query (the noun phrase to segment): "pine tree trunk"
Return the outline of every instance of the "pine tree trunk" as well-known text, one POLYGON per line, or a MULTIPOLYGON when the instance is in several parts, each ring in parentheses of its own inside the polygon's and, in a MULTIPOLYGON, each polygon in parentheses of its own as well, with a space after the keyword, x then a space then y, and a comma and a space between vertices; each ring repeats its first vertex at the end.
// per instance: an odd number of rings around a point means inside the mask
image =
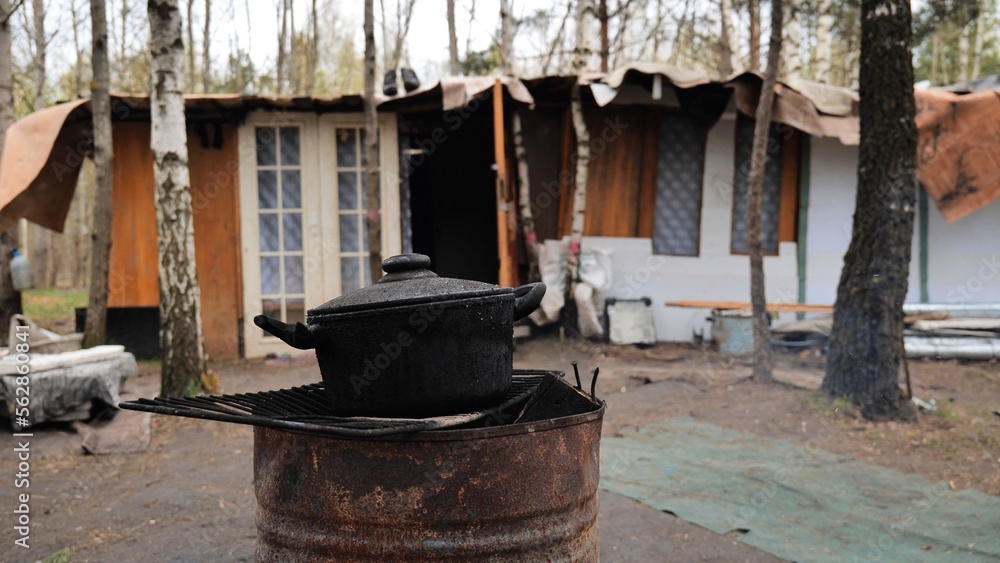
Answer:
POLYGON ((762 215, 763 181, 768 156, 767 149, 777 73, 781 60, 780 56, 782 40, 782 0, 772 0, 771 5, 772 10, 770 40, 766 69, 755 117, 754 137, 751 156, 751 167, 747 180, 747 232, 751 287, 752 321, 754 336, 754 359, 753 376, 756 381, 769 384, 772 380, 772 361, 765 295, 765 284, 763 264, 762 215))
POLYGON ((457 38, 455 19, 455 0, 447 0, 447 20, 449 36, 449 73, 452 77, 461 74, 458 55, 457 38))
POLYGON ((106 340, 106 325, 110 251, 111 245, 112 201, 112 175, 113 151, 109 86, 108 38, 105 0, 91 0, 92 44, 92 62, 93 76, 91 108, 93 117, 94 147, 94 159, 96 172, 93 211, 91 223, 91 255, 89 295, 84 334, 84 346, 89 347, 104 344, 106 340))
POLYGON ((972 56, 972 66, 971 75, 972 79, 976 79, 980 78, 981 68, 981 59, 984 41, 984 21, 988 14, 989 7, 987 0, 980 0, 978 14, 976 20, 975 32, 976 36, 972 56))
POLYGON ((826 372, 822 388, 830 396, 845 396, 860 407, 867 418, 884 418, 908 415, 911 411, 901 399, 897 378, 902 357, 903 302, 907 292, 913 230, 916 187, 915 176, 917 137, 914 121, 913 72, 911 53, 911 13, 909 0, 864 0, 862 4, 860 80, 860 115, 861 129, 858 170, 858 187, 851 243, 847 251, 838 289, 826 372))
POLYGON ((201 377, 205 371, 199 294, 195 263, 193 219, 186 138, 185 111, 183 97, 183 63, 182 22, 177 0, 148 0, 152 47, 151 142, 156 188, 156 209, 159 243, 159 271, 162 363, 161 396, 195 395, 202 391, 201 377))
POLYGON ((364 30, 365 42, 364 107, 365 112, 364 125, 366 197, 370 270, 372 284, 381 278, 381 229, 379 175, 377 169, 378 132, 377 125, 377 114, 375 104, 375 63, 376 57, 375 44, 373 0, 365 0, 364 30))
POLYGON ((733 55, 733 49, 736 44, 733 33, 733 28, 731 23, 732 17, 732 0, 720 0, 720 25, 721 23, 720 44, 719 71, 722 78, 727 78, 734 72, 733 55))
POLYGON ((749 16, 749 70, 759 70, 760 58, 760 0, 749 0, 748 4, 749 16))
MULTIPOLYGON (((211 93, 211 88, 212 78, 210 46, 211 10, 210 0, 205 0, 204 6, 205 10, 203 33, 202 58, 202 91, 205 93, 211 93)), ((193 44, 189 47, 193 50, 193 44)))

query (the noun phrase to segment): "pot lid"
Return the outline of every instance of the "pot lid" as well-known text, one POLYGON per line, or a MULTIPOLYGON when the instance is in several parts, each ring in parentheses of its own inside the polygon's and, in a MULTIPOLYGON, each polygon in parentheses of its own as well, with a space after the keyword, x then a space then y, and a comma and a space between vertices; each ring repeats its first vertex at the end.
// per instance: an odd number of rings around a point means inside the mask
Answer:
POLYGON ((513 289, 477 281, 440 277, 429 269, 431 262, 427 255, 412 253, 393 256, 382 261, 382 269, 387 273, 376 283, 333 299, 309 311, 308 317, 379 309, 400 306, 512 293, 513 289))

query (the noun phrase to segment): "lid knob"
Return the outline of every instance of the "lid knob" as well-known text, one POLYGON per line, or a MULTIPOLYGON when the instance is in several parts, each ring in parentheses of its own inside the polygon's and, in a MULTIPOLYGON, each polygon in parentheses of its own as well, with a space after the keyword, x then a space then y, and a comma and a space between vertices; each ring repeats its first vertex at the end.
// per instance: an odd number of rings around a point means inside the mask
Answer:
POLYGON ((438 276, 434 272, 430 271, 431 263, 430 257, 424 254, 401 254, 398 256, 392 256, 382 261, 382 268, 387 275, 378 282, 390 282, 416 279, 421 278, 435 278, 438 276))
POLYGON ((429 269, 431 262, 430 258, 426 255, 415 253, 410 253, 389 257, 382 261, 382 269, 388 274, 407 272, 412 272, 429 269))

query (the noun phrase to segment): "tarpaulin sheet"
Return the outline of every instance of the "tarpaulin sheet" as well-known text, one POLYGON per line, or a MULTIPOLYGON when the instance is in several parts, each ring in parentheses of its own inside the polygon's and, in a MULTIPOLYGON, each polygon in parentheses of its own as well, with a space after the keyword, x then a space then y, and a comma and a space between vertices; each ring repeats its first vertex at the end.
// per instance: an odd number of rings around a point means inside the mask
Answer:
POLYGON ((934 90, 917 90, 915 94, 916 102, 916 122, 919 132, 918 157, 918 177, 946 220, 952 222, 1000 198, 1000 92, 994 91, 980 92, 963 95, 934 90))
POLYGON ((785 440, 771 439, 690 419, 672 418, 617 436, 602 439, 601 488, 636 500, 722 534, 736 530, 745 532, 737 540, 788 560, 824 562, 858 561, 959 562, 996 561, 1000 554, 1000 498, 969 490, 953 492, 946 483, 932 483, 924 478, 860 462, 848 456, 832 454, 821 449, 823 431, 805 445, 785 440))
MULTIPOLYGON (((123 352, 114 358, 30 373, 30 397, 27 420, 33 425, 57 418, 71 412, 93 400, 98 400, 114 409, 118 409, 120 384, 126 378, 137 375, 137 362, 131 353, 123 352)), ((0 392, 13 425, 18 419, 17 412, 18 383, 16 375, 1 375, 0 380, 0 392)))

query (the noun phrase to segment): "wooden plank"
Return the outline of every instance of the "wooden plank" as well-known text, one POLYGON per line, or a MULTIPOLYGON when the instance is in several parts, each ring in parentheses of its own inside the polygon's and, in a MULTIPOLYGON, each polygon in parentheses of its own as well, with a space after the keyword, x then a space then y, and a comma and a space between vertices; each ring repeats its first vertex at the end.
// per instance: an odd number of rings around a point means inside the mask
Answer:
POLYGON ((800 133, 792 130, 790 135, 783 142, 782 151, 781 186, 780 185, 778 238, 779 242, 795 242, 797 238, 797 221, 800 150, 800 133))
POLYGON ((509 232, 509 213, 515 212, 509 193, 509 189, 505 145, 505 137, 503 105, 503 90, 501 80, 497 79, 494 84, 493 91, 493 115, 494 147, 496 170, 496 190, 498 249, 499 263, 499 282, 501 286, 512 287, 516 282, 514 272, 516 265, 513 255, 509 232))
MULTIPOLYGON (((664 306, 673 307, 709 309, 751 309, 752 305, 748 302, 724 301, 678 301, 676 302, 666 302, 664 306)), ((789 303, 768 303, 766 307, 768 311, 792 312, 833 313, 834 309, 833 305, 824 305, 789 303)))
POLYGON ((113 139, 114 159, 113 168, 111 246, 109 261, 109 307, 159 307, 158 267, 158 246, 154 200, 155 186, 150 141, 150 124, 137 122, 118 122, 113 125, 113 139))
POLYGON ((944 312, 940 313, 930 313, 911 315, 905 316, 903 320, 904 324, 908 325, 918 321, 930 320, 928 321, 946 320, 951 318, 951 314, 948 312, 944 312))
POLYGON ((660 122, 659 118, 661 110, 657 108, 646 108, 644 112, 640 187, 639 201, 641 202, 637 211, 637 229, 636 236, 643 238, 652 238, 653 234, 658 158, 658 147, 660 122))
POLYGON ((191 182, 197 276, 201 294, 201 306, 205 351, 210 359, 239 359, 239 328, 241 313, 241 293, 239 221, 232 220, 238 214, 238 150, 237 127, 228 124, 221 126, 221 131, 215 131, 216 124, 206 126, 210 141, 213 135, 221 135, 222 147, 216 148, 203 146, 201 137, 188 129, 189 170, 191 182))
POLYGON ((638 236, 638 212, 640 200, 640 186, 642 182, 643 132, 643 107, 616 106, 612 108, 594 108, 586 104, 586 119, 591 139, 591 155, 588 171, 586 204, 587 208, 584 230, 585 236, 634 237, 638 236), (623 126, 620 131, 617 124, 623 126))

